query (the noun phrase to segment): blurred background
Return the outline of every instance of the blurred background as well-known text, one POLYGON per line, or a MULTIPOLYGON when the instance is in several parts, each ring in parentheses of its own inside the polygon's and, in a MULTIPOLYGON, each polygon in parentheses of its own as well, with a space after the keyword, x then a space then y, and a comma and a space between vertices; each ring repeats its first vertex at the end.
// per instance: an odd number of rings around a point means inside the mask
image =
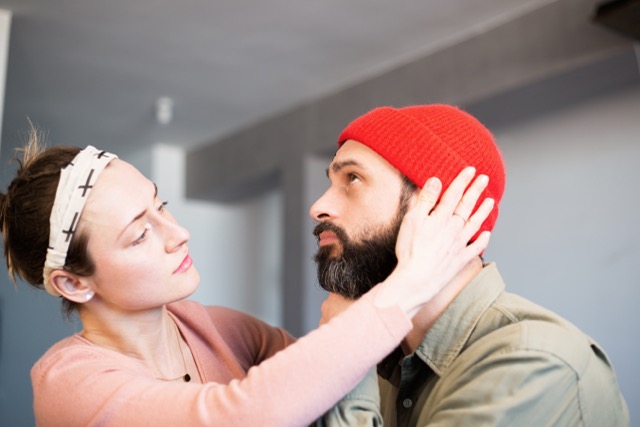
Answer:
MULTIPOLYGON (((45 131, 51 144, 92 145, 115 152, 154 180, 176 218, 191 231, 191 253, 202 279, 194 300, 241 309, 300 336, 317 326, 323 293, 317 285, 312 257, 316 247, 307 208, 327 188, 325 169, 333 154, 339 131, 352 119, 377 106, 444 102, 458 105, 480 118, 495 134, 507 165, 507 186, 498 222, 484 259, 497 262, 509 289, 559 313, 601 343, 612 359, 635 426, 640 405, 640 377, 634 355, 640 353, 639 335, 640 265, 640 35, 639 0, 617 0, 606 6, 590 0, 349 0, 300 1, 194 0, 0 0, 0 177, 3 193, 14 174, 14 150, 25 142, 30 121, 45 131)), ((3 426, 33 426, 29 368, 52 343, 78 330, 77 322, 62 320, 58 301, 21 283, 13 287, 3 262, 0 268, 0 421, 3 426)))

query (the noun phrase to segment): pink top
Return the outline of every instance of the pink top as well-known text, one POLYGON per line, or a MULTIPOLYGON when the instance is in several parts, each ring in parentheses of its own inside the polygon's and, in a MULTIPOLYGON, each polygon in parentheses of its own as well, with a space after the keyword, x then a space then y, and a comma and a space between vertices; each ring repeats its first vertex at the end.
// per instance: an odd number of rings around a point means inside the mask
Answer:
POLYGON ((362 379, 367 371, 398 345, 411 328, 411 322, 399 307, 377 309, 366 295, 339 316, 299 340, 284 351, 279 351, 294 341, 286 332, 240 312, 220 307, 206 307, 191 301, 182 301, 168 306, 195 359, 203 384, 157 380, 140 360, 93 344, 77 334, 60 341, 47 351, 31 370, 37 426, 122 426, 126 425, 173 426, 302 426, 310 424, 330 408, 362 379))

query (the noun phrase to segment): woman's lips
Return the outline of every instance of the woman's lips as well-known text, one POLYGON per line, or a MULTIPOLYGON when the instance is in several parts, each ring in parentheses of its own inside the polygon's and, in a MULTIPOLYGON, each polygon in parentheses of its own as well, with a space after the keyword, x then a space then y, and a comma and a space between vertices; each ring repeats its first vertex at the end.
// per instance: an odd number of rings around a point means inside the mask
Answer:
POLYGON ((190 257, 188 253, 187 255, 182 262, 179 267, 175 270, 173 274, 179 274, 187 270, 191 267, 193 262, 191 257, 190 257))

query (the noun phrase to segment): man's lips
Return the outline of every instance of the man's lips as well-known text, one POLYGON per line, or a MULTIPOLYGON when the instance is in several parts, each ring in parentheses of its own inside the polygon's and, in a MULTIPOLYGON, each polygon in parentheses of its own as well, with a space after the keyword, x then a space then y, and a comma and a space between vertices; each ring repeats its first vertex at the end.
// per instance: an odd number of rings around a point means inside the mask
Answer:
POLYGON ((337 243, 339 242, 339 240, 337 236, 334 232, 330 231, 322 231, 318 236, 318 243, 320 247, 324 246, 337 243))
POLYGON ((190 257, 188 253, 180 265, 174 272, 173 274, 178 274, 183 272, 187 270, 191 267, 193 262, 191 257, 190 257))

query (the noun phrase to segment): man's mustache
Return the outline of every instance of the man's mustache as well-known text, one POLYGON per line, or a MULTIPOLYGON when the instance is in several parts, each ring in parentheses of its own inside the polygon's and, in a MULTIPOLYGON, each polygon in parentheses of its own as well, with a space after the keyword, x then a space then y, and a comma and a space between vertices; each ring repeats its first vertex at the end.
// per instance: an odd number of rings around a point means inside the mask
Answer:
POLYGON ((336 235, 339 241, 343 244, 348 241, 348 238, 345 231, 340 227, 332 223, 327 221, 328 222, 323 222, 316 225, 313 231, 313 233, 317 240, 319 240, 319 235, 323 232, 327 231, 332 232, 336 235))

